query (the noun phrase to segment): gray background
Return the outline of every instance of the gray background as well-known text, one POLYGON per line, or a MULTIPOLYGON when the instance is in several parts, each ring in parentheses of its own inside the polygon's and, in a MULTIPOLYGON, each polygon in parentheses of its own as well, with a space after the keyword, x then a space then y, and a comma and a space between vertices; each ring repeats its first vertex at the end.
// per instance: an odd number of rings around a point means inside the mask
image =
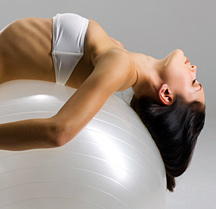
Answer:
POLYGON ((36 0, 5 0, 1 0, 0 13, 0 28, 4 28, 8 24, 18 18, 33 16, 36 17, 51 17, 58 13, 73 12, 98 22, 105 30, 109 35, 122 42, 126 49, 130 51, 139 52, 150 55, 157 58, 162 58, 174 49, 179 48, 183 50, 190 61, 198 67, 198 73, 197 77, 204 87, 206 97, 207 113, 206 125, 204 130, 201 135, 196 148, 193 160, 190 167, 184 175, 179 178, 176 190, 173 194, 167 193, 167 209, 176 209, 180 208, 189 209, 194 208, 198 209, 205 208, 211 209, 215 208, 216 201, 214 195, 216 188, 216 158, 215 149, 216 145, 215 138, 216 113, 215 106, 216 102, 215 93, 215 86, 216 66, 215 62, 216 32, 215 26, 216 14, 216 4, 214 0, 207 0, 203 1, 193 0, 137 0, 132 1, 126 0, 109 0, 105 1, 101 0, 36 0))

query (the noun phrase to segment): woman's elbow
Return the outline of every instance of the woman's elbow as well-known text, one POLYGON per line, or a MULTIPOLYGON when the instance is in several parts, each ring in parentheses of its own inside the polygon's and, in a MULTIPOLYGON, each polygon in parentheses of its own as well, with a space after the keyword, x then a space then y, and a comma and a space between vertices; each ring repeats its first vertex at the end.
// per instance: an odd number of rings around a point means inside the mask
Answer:
POLYGON ((52 131, 51 136, 52 146, 55 147, 60 147, 64 145, 73 138, 73 133, 69 131, 67 130, 69 130, 67 125, 63 123, 55 122, 53 124, 52 122, 51 129, 52 131))
POLYGON ((55 147, 60 147, 64 145, 65 145, 65 141, 63 140, 62 139, 60 135, 58 135, 58 137, 57 135, 53 141, 52 146, 55 147))
POLYGON ((63 130, 59 132, 58 133, 55 139, 55 147, 60 147, 64 145, 70 140, 67 136, 64 130, 63 130))

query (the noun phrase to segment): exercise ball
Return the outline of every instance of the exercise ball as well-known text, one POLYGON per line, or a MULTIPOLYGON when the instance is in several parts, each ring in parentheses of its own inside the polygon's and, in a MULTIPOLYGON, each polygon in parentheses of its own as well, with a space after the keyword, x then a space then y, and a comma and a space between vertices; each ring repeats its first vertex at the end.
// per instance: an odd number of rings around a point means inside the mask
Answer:
MULTIPOLYGON (((161 209, 165 207, 166 191, 166 178, 164 166, 159 152, 153 140, 135 112, 123 101, 114 95, 112 95, 97 114, 82 130, 79 134, 66 144, 60 147, 47 149, 35 149, 23 151, 10 151, 0 150, 0 209, 58 209, 161 209)), ((68 87, 49 82, 28 80, 17 80, 4 83, 0 85, 0 123, 4 123, 21 120, 35 118, 47 118, 56 114, 57 112, 76 90, 68 87)))

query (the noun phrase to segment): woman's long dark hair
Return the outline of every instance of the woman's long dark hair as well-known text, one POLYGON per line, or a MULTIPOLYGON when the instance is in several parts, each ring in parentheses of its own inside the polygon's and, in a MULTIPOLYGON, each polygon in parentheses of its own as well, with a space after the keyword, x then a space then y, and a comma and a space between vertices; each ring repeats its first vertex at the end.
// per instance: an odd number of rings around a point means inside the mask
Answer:
POLYGON ((205 117, 205 107, 202 103, 195 101, 191 103, 186 103, 182 97, 177 94, 175 98, 171 105, 163 105, 155 103, 153 100, 143 97, 136 99, 134 96, 131 101, 131 106, 137 113, 147 128, 156 144, 161 154, 165 166, 167 181, 167 190, 173 191, 175 184, 175 177, 180 176, 187 168, 191 159, 197 140, 197 138, 201 131, 204 125, 205 117))

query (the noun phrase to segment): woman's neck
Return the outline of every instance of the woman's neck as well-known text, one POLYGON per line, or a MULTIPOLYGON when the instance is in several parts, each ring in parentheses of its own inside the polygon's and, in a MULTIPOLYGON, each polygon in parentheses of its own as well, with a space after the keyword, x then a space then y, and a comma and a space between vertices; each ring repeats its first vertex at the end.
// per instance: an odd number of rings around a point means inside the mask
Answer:
POLYGON ((145 96, 151 98, 155 100, 158 100, 158 91, 162 82, 161 78, 160 77, 160 72, 163 68, 164 64, 164 60, 159 60, 147 55, 136 53, 132 53, 132 55, 134 59, 135 66, 137 74, 137 80, 133 87, 132 87, 135 93, 135 95, 138 99, 141 96, 145 96))

